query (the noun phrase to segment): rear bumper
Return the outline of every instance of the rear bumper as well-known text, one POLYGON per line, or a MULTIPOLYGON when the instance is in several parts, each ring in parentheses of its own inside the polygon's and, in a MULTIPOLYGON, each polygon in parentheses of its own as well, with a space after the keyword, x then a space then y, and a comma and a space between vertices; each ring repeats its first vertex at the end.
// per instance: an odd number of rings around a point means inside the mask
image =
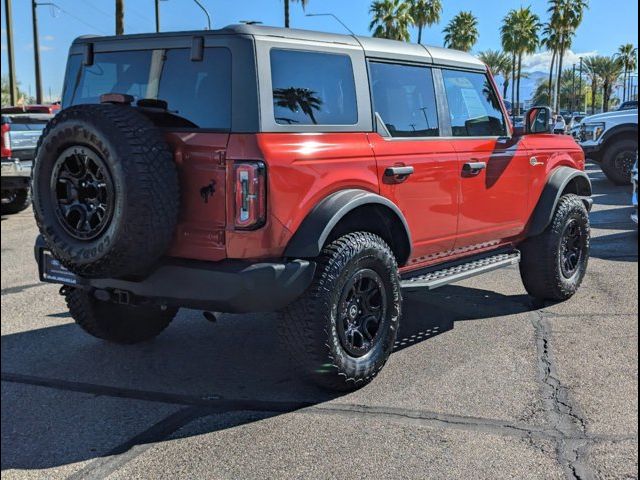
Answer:
MULTIPOLYGON (((288 262, 276 262, 254 263, 232 261, 214 262, 190 261, 175 259, 167 259, 162 262, 146 278, 137 280, 126 279, 89 279, 77 276, 74 287, 90 290, 99 298, 129 303, 153 303, 157 304, 233 313, 266 312, 278 310, 286 306, 302 295, 312 282, 315 271, 315 263, 305 260, 295 260, 288 262)), ((42 255, 44 243, 39 236, 35 248, 41 280, 53 283, 65 283, 56 278, 44 278, 42 255)))
POLYGON ((22 162, 18 159, 3 157, 1 163, 1 186, 2 190, 14 190, 28 188, 30 184, 31 170, 31 162, 26 163, 22 162))

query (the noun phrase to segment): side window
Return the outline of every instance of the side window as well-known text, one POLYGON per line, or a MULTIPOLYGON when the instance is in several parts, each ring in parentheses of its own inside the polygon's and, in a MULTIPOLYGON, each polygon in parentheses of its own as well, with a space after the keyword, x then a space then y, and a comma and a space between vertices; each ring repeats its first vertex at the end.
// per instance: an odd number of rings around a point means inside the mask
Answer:
POLYGON ((434 87, 431 69, 427 67, 413 66, 375 62, 370 62, 370 69, 374 110, 379 114, 390 133, 394 137, 431 137, 439 135, 439 129, 434 87))
POLYGON ((272 49, 271 54, 271 67, 275 121, 282 125, 357 125, 358 118, 355 83, 351 58, 346 55, 290 50, 272 49))
POLYGON ((486 74, 460 71, 444 70, 442 71, 451 120, 453 136, 461 137, 478 136, 503 136, 507 134, 507 128, 505 119, 501 109, 499 100, 486 74))

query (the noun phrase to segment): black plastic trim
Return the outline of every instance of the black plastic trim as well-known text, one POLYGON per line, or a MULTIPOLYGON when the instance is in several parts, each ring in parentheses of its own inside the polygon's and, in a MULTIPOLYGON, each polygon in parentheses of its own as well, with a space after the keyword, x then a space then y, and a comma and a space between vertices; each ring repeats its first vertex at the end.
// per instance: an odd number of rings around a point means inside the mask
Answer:
POLYGON ((308 214, 289 243, 285 251, 285 256, 291 258, 313 258, 319 255, 333 229, 348 213, 361 206, 368 205, 379 205, 389 208, 398 218, 402 223, 404 227, 406 247, 406 258, 399 258, 398 263, 402 266, 410 256, 411 246, 411 237, 408 223, 399 208, 389 200, 379 195, 361 189, 349 189, 334 193, 323 200, 308 214))
POLYGON ((610 129, 605 132, 602 139, 600 143, 603 145, 612 138, 618 135, 625 134, 631 134, 637 137, 638 135, 638 124, 623 124, 614 127, 610 129))
MULTIPOLYGON (((267 261, 261 263, 234 261, 211 262, 168 258, 160 262, 149 275, 141 279, 90 279, 79 277, 76 287, 91 290, 99 290, 125 292, 134 297, 158 304, 231 313, 269 312, 281 309, 303 294, 312 282, 316 266, 314 262, 306 260, 294 260, 289 262, 267 261)), ((40 235, 36 241, 34 253, 39 265, 40 275, 42 280, 41 250, 46 247, 40 235)))
POLYGON ((582 191, 578 193, 582 198, 586 208, 590 210, 593 204, 591 197, 592 192, 591 181, 585 172, 570 167, 562 166, 554 170, 551 174, 537 204, 527 230, 527 236, 531 237, 539 235, 544 232, 551 222, 558 203, 565 189, 571 181, 578 179, 583 182, 582 191))

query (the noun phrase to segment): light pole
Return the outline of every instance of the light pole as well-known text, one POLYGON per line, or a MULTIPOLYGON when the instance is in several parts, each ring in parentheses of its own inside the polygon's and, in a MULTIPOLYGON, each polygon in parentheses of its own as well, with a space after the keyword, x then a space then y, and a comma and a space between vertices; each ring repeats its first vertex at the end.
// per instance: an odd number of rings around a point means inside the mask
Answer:
POLYGON ((344 27, 352 36, 356 37, 355 33, 336 15, 332 13, 310 13, 305 15, 307 16, 305 17, 327 17, 325 16, 331 17, 334 19, 344 27))
MULTIPOLYGON (((582 102, 583 92, 582 88, 583 62, 583 58, 579 57, 580 62, 579 63, 579 91, 578 112, 582 112, 582 106, 583 100, 582 102)), ((585 112, 586 110, 586 105, 584 110, 585 112)))
POLYGON ((16 104, 17 100, 17 86, 15 72, 15 65, 13 45, 12 13, 11 4, 11 0, 5 0, 5 18, 6 24, 7 46, 9 77, 9 84, 10 102, 12 106, 16 104))
POLYGON ((202 10, 205 14, 207 19, 207 30, 211 30, 211 18, 209 13, 207 10, 200 1, 201 0, 193 0, 202 10))
POLYGON ((160 6, 159 4, 160 0, 155 0, 155 23, 156 33, 160 33, 160 6))
POLYGON ((37 6, 39 5, 36 0, 32 0, 32 25, 33 33, 34 55, 35 73, 36 95, 36 103, 41 105, 42 101, 42 90, 40 66, 40 62, 39 39, 38 34, 37 11, 37 6))

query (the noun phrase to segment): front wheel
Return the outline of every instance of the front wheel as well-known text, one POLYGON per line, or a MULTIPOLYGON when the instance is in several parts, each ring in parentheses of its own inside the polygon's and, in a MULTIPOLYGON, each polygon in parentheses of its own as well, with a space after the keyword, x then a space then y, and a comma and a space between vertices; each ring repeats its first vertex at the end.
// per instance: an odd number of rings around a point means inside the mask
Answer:
POLYGON ((616 185, 622 186, 631 184, 632 170, 637 157, 638 145, 637 139, 624 139, 626 140, 617 141, 609 147, 604 153, 601 166, 603 171, 608 179, 616 185))
POLYGON ((401 313, 401 294, 397 263, 389 246, 378 236, 363 231, 346 235, 334 241, 325 248, 317 259, 317 271, 312 285, 303 296, 279 314, 279 331, 296 364, 307 377, 326 388, 343 391, 354 390, 368 384, 382 368, 393 350, 401 313))
POLYGON ((561 301, 569 299, 576 293, 582 282, 588 265, 590 246, 590 226, 588 212, 582 200, 577 195, 569 194, 561 198, 555 212, 551 223, 542 234, 529 239, 521 246, 522 260, 520 266, 520 272, 525 287, 530 295, 542 300, 561 301))
POLYGON ((149 340, 160 334, 169 324, 178 312, 176 308, 162 308, 158 306, 149 305, 133 306, 100 301, 84 290, 73 289, 66 294, 66 302, 72 317, 79 326, 86 332, 95 337, 109 342, 121 344, 134 344, 149 340))

